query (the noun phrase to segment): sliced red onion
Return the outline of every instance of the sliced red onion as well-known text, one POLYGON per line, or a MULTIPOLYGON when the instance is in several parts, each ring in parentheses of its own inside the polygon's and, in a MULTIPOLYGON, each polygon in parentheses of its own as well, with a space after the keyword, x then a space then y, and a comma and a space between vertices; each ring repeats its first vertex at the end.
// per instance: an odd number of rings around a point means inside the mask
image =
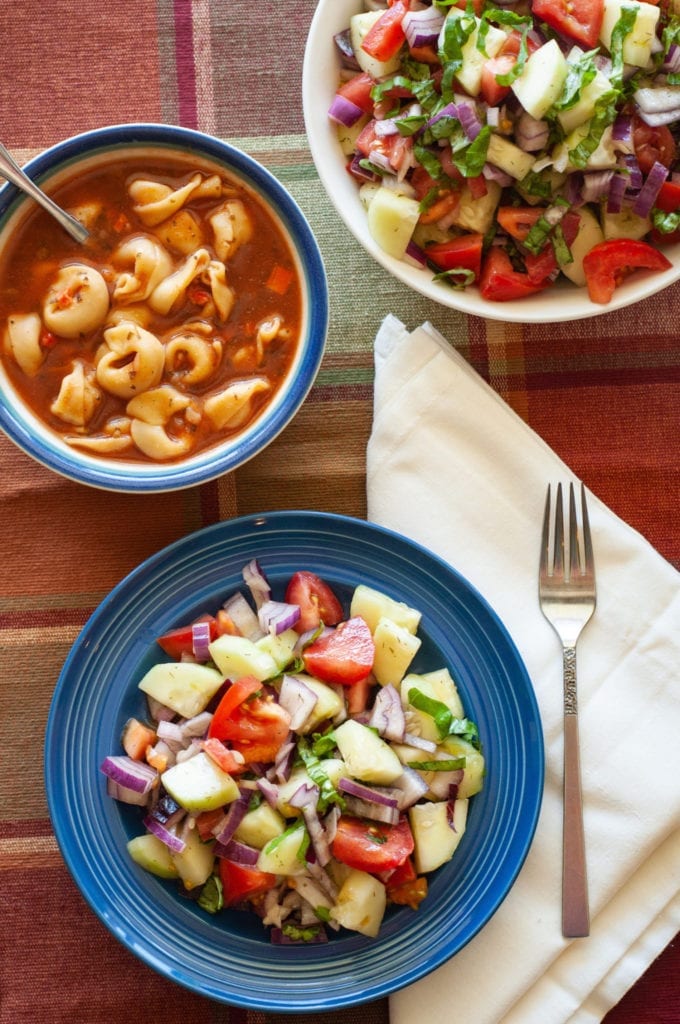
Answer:
POLYGON ((278 805, 278 797, 279 793, 278 786, 275 784, 265 776, 263 776, 257 780, 257 787, 264 797, 269 806, 276 809, 278 805))
POLYGON ((176 763, 182 763, 190 759, 195 756, 203 750, 203 741, 197 737, 193 737, 188 741, 188 745, 176 752, 176 763))
POLYGON ((175 716, 176 713, 170 708, 162 704, 154 698, 150 696, 147 696, 147 705, 151 716, 155 722, 166 720, 172 720, 175 716))
POLYGON ((267 577, 260 565, 257 559, 254 558, 244 566, 242 572, 243 578, 255 602, 256 607, 258 610, 263 603, 271 598, 271 588, 267 577))
POLYGON ((411 239, 408 244, 406 250, 406 256, 420 266, 427 266, 427 258, 424 250, 411 239))
POLYGON ((404 765, 403 773, 392 783, 392 788, 398 792, 398 808, 402 811, 412 806, 428 792, 428 786, 420 773, 414 769, 404 765))
POLYGON ((500 123, 500 109, 496 106, 488 106, 486 112, 486 123, 491 127, 498 128, 500 123))
POLYGON ((654 113, 639 111, 639 116, 645 123, 651 127, 658 127, 675 123, 680 120, 680 106, 673 110, 665 112, 654 113))
POLYGON ((296 751, 296 742, 292 739, 283 743, 277 752, 272 768, 267 771, 267 776, 271 779, 275 779, 278 783, 282 783, 288 780, 294 763, 296 751))
POLYGON ((474 141, 481 130, 482 126, 481 122, 472 103, 464 102, 457 103, 457 117, 467 136, 470 141, 474 141))
POLYGON ((612 128, 612 140, 615 142, 620 142, 632 147, 632 117, 627 114, 618 114, 614 122, 612 128))
POLYGON ((436 751, 437 744, 425 738, 409 732, 405 732, 403 738, 403 743, 409 746, 430 752, 436 751))
POLYGON ((596 202, 608 195, 611 182, 614 176, 614 172, 610 169, 598 171, 588 172, 583 175, 582 188, 582 200, 587 203, 596 202))
POLYGON ((164 794, 149 811, 150 817, 162 824, 168 829, 172 828, 182 820, 186 815, 186 811, 171 797, 167 794, 164 794))
POLYGON ((186 844, 177 834, 170 830, 164 825, 151 816, 146 816, 143 821, 145 828, 163 842, 172 852, 181 853, 184 851, 186 844))
POLYGON ((380 689, 375 699, 373 707, 368 723, 371 727, 376 728, 379 734, 383 737, 394 742, 401 742, 405 731, 405 718, 400 695, 394 686, 388 684, 380 689))
POLYGON ((447 800, 447 821, 448 825, 452 831, 457 832, 455 825, 455 800, 447 800))
POLYGON ((390 118, 386 118, 384 119, 375 121, 375 132, 377 137, 384 137, 399 134, 399 129, 394 119, 390 118))
POLYGON ((482 170, 483 175, 486 180, 491 180, 496 182, 503 187, 508 187, 513 183, 515 179, 504 171, 494 165, 489 163, 485 163, 482 170))
POLYGON ((333 841, 337 832, 337 827, 341 812, 337 804, 333 804, 323 819, 323 825, 329 844, 333 841))
POLYGON ((228 844, 241 823, 248 809, 251 796, 247 791, 230 804, 228 809, 224 816, 213 829, 213 833, 218 841, 224 846, 228 844))
POLYGON ((359 70, 359 66, 351 42, 349 29, 344 30, 335 34, 333 38, 335 46, 339 53, 344 66, 357 70, 359 70))
POLYGON ((210 623, 207 621, 200 621, 192 624, 192 648, 193 654, 198 662, 204 662, 208 661, 210 657, 209 646, 211 639, 210 623))
POLYGON ((623 205, 623 198, 628 186, 628 182, 625 176, 621 174, 615 174, 610 183, 607 199, 607 212, 612 213, 617 213, 621 212, 623 205))
POLYGON ((635 155, 631 154, 623 154, 623 167, 627 170, 629 178, 628 191, 635 192, 641 189, 643 184, 643 176, 635 155))
POLYGON ((299 808, 302 813, 318 863, 323 867, 330 862, 331 856, 328 840, 322 824, 318 816, 317 805, 319 790, 317 786, 303 783, 294 793, 289 800, 291 806, 299 808))
POLYGON ((293 628, 300 618, 301 612, 299 605, 282 602, 267 600, 258 608, 258 619, 261 629, 273 635, 278 635, 288 629, 293 628))
POLYGON ((146 756, 147 762, 160 771, 173 766, 176 761, 176 755, 164 740, 158 740, 152 747, 146 751, 146 756))
POLYGON ((544 149, 548 142, 549 136, 549 127, 546 121, 533 118, 528 112, 523 111, 516 125, 515 142, 526 153, 538 152, 544 149))
POLYGON ((403 20, 402 25, 409 48, 417 48, 429 45, 436 45, 440 31, 444 22, 444 16, 434 5, 417 11, 408 11, 403 20))
POLYGON ((263 636, 263 631, 259 623, 257 615, 241 592, 236 592, 223 603, 222 607, 229 617, 240 634, 250 640, 257 640, 263 636))
POLYGON ((655 161, 648 175, 640 192, 632 206, 633 212, 642 217, 648 216, 655 202, 661 188, 668 176, 668 168, 663 165, 659 161, 655 161))
POLYGON ((187 742, 180 724, 175 722, 169 722, 166 721, 158 723, 157 736, 165 742, 175 754, 185 746, 187 742))
POLYGON ((334 97, 328 112, 328 117, 333 121, 346 127, 351 127, 363 116, 364 112, 360 107, 343 95, 337 93, 334 97))
POLYGON ((680 72, 680 47, 677 43, 672 43, 661 67, 665 72, 676 74, 680 72))
POLYGON ((363 182, 377 182, 380 178, 376 173, 369 170, 362 166, 361 162, 364 158, 360 154, 355 154, 349 164, 347 169, 352 176, 363 182))
POLYGON ((218 840, 214 848, 215 855, 220 858, 229 860, 236 864, 249 867, 256 866, 259 856, 259 850, 247 844, 234 840, 230 840, 227 844, 223 844, 218 840))
POLYGON ((146 763, 137 761, 125 755, 112 755, 105 758, 101 765, 101 771, 119 785, 139 793, 148 793, 158 780, 158 771, 146 763))
POLYGON ((346 810, 351 814, 358 817, 366 818, 370 820, 392 825, 398 822, 400 814, 399 810, 395 807, 391 807, 382 805, 355 797, 348 796, 346 799, 346 810))
POLYGON ((298 676, 284 674, 279 693, 279 704, 291 715, 290 729, 297 732, 304 724, 318 702, 318 695, 298 676))
POLYGON ((341 778, 338 783, 337 787, 340 791, 357 798, 391 808, 396 808, 398 805, 398 800, 394 793, 388 788, 371 787, 350 778, 341 778))
POLYGON ((116 800, 123 803, 139 806, 147 806, 149 799, 149 793, 142 793, 116 783, 112 778, 107 777, 106 782, 107 795, 116 800))
POLYGON ((195 716, 180 723, 183 736, 186 738, 200 737, 204 737, 209 727, 213 717, 212 713, 204 710, 195 716))
POLYGON ((451 800, 450 792, 452 787, 458 787, 463 778, 464 769, 455 769, 457 770, 442 772, 433 772, 430 784, 430 791, 438 800, 451 800))
POLYGON ((638 88, 633 94, 633 98, 640 112, 644 114, 658 114, 678 111, 680 107, 680 86, 667 86, 646 87, 638 88))

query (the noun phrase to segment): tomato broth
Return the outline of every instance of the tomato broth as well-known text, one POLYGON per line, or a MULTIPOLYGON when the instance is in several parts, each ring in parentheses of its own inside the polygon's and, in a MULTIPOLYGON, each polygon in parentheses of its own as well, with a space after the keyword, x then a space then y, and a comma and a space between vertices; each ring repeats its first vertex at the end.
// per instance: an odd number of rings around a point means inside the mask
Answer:
POLYGON ((273 401, 294 360, 301 329, 301 283, 296 263, 282 229, 260 199, 220 169, 190 166, 165 157, 145 163, 139 158, 120 159, 94 169, 60 186, 54 200, 80 218, 91 232, 85 247, 73 241, 47 213, 37 207, 22 223, 6 247, 0 266, 0 349, 4 370, 15 389, 37 417, 70 445, 101 457, 143 461, 179 461, 242 431, 273 401))

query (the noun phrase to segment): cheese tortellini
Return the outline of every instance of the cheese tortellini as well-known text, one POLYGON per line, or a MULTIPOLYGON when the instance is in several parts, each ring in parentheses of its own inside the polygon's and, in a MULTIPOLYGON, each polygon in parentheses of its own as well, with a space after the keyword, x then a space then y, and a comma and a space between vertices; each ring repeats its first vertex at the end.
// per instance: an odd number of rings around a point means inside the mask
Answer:
POLYGON ((280 226, 259 200, 223 175, 157 159, 158 173, 151 174, 121 159, 119 168, 83 180, 82 193, 69 195, 70 205, 86 216, 92 239, 87 249, 76 249, 50 220, 40 227, 41 255, 34 253, 35 237, 22 239, 22 281, 29 282, 17 303, 17 290, 4 296, 0 280, 0 355, 15 383, 33 396, 30 402, 67 444, 96 455, 157 461, 180 460, 243 428, 267 405, 291 363, 299 331, 299 278, 280 226), (291 280, 289 296, 267 282, 291 280))

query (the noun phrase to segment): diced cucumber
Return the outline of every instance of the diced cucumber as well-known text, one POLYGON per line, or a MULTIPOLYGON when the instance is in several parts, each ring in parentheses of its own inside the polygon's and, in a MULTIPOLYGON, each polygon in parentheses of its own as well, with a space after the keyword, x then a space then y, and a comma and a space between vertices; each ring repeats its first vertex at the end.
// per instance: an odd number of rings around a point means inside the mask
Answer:
POLYGON ((356 150, 356 141, 359 135, 369 120, 369 115, 366 114, 361 117, 351 126, 346 126, 339 124, 337 127, 337 135, 341 150, 344 156, 349 157, 353 156, 356 150))
POLYGON ((161 777, 162 784, 173 799, 191 813, 213 810, 223 806, 238 798, 239 792, 238 786, 232 777, 221 769, 217 765, 205 752, 201 751, 189 759, 179 763, 166 770, 161 777))
POLYGON ((350 617, 361 616, 365 621, 373 634, 380 618, 386 617, 415 635, 421 619, 421 612, 389 596, 366 585, 361 584, 356 587, 351 600, 350 611, 350 617))
POLYGON ((555 39, 542 45, 529 56, 522 72, 512 84, 512 90, 523 107, 533 117, 540 120, 560 96, 568 71, 568 64, 555 39))
MULTIPOLYGON (((409 766, 415 762, 448 760, 456 756, 446 750, 442 744, 433 754, 405 744, 393 744, 393 749, 403 764, 409 766)), ((443 795, 441 791, 443 787, 442 779, 448 772, 432 771, 416 768, 417 772, 428 786, 428 790, 423 797, 427 800, 440 801, 446 796, 448 797, 448 787, 443 795)))
POLYGON ((627 238, 637 240, 643 239, 651 229, 651 221, 649 217, 642 217, 634 213, 630 207, 623 208, 619 213, 611 213, 607 211, 606 199, 601 206, 601 225, 605 239, 627 238))
MULTIPOLYGON (((456 79, 469 96, 475 96, 479 95, 484 66, 487 59, 495 57, 507 39, 507 34, 500 29, 487 23, 483 50, 478 47, 478 39, 480 19, 475 18, 475 27, 461 47, 462 63, 456 74, 456 79)), ((451 7, 447 15, 447 19, 462 18, 467 17, 467 12, 456 7, 451 7)), ((446 23, 440 33, 440 41, 446 31, 446 23)))
POLYGON ((487 161, 496 166, 517 180, 521 180, 527 176, 531 170, 535 161, 535 155, 523 151, 516 145, 500 135, 492 134, 490 138, 487 153, 487 161))
POLYGON ((334 719, 344 709, 344 698, 339 691, 324 683, 304 673, 300 673, 297 677, 317 695, 317 701, 307 719, 297 731, 302 734, 311 733, 320 723, 334 719))
POLYGON ((573 257, 573 261, 561 267, 562 273, 577 285, 583 287, 586 283, 585 273, 583 269, 583 260, 585 255, 597 244, 603 240, 604 236, 598 220, 590 210, 585 206, 578 209, 580 218, 578 231, 576 237, 570 246, 570 250, 573 257))
MULTIPOLYGON (((553 167, 559 172, 571 173, 579 169, 572 163, 570 155, 589 134, 591 125, 589 121, 577 128, 562 142, 555 147, 552 152, 553 167)), ((617 167, 617 152, 613 142, 611 125, 603 131, 596 149, 589 155, 584 170, 602 170, 617 167)))
POLYGON ((209 666, 188 662, 158 663, 149 670, 139 684, 139 688, 146 694, 183 717, 190 718, 202 712, 224 681, 224 677, 217 671, 209 666))
POLYGON ((285 831, 286 823, 282 815, 266 802, 262 802, 258 807, 246 813, 235 832, 234 839, 256 848, 261 849, 271 840, 285 831))
POLYGON ((304 873, 306 869, 306 864, 301 852, 306 833, 305 826, 301 823, 269 841, 260 852, 257 863, 257 869, 277 875, 295 875, 304 873))
POLYGON ((293 651, 300 635, 293 629, 288 629, 277 635, 268 634, 254 642, 258 650, 269 655, 275 663, 277 672, 283 671, 293 658, 293 651))
POLYGON ((358 64, 362 71, 366 72, 376 79, 394 73, 400 67, 400 54, 396 55, 387 61, 379 61, 371 56, 361 47, 366 36, 375 23, 381 16, 383 12, 379 10, 359 13, 350 18, 350 41, 358 64))
POLYGON ((392 684, 397 687, 407 671, 421 644, 421 640, 406 629, 387 617, 381 617, 376 625, 373 636, 375 644, 375 654, 373 668, 373 673, 378 683, 382 685, 392 684))
POLYGON ((656 40, 656 29, 660 14, 660 7, 639 0, 605 0, 603 19, 599 37, 601 43, 611 52, 612 32, 625 10, 634 9, 636 14, 631 31, 623 38, 623 62, 637 67, 646 67, 650 60, 653 46, 656 40))
POLYGON ((402 774, 402 766, 397 756, 388 744, 384 741, 372 730, 355 720, 349 719, 335 730, 336 742, 348 773, 351 777, 362 781, 388 785, 402 774))
POLYGON ((178 870, 171 856, 168 846, 150 832, 136 837, 127 842, 127 849, 132 859, 141 867, 147 871, 159 877, 168 879, 178 877, 178 870))
POLYGON ((448 814, 448 806, 446 802, 417 804, 410 808, 408 814, 415 845, 414 852, 414 862, 416 870, 419 874, 433 871, 451 859, 465 831, 467 818, 468 799, 457 799, 454 804, 453 819, 453 828, 449 825, 448 814))
POLYGON ((367 213, 367 226, 372 237, 381 249, 388 254, 398 259, 403 258, 420 214, 420 205, 418 201, 391 189, 381 186, 376 192, 371 201, 367 213))
POLYGON ((484 196, 475 197, 466 183, 461 190, 459 203, 453 215, 453 221, 456 226, 470 232, 486 234, 494 222, 496 209, 500 201, 502 190, 497 182, 488 179, 486 183, 487 191, 484 196))
POLYGON ((180 853, 170 853, 178 874, 187 890, 203 885, 212 873, 214 865, 214 842, 203 842, 197 829, 190 829, 186 837, 186 844, 184 850, 180 853))
POLYGON ((598 69, 594 78, 591 82, 581 88, 578 99, 574 105, 558 114, 558 121, 566 134, 571 133, 575 128, 589 120, 595 112, 595 106, 598 99, 612 88, 609 79, 598 69))
POLYGON ((410 690, 414 688, 428 697, 444 704, 450 709, 455 718, 464 718, 464 710, 454 681, 447 669, 443 668, 437 671, 421 675, 410 673, 405 676, 401 683, 401 693, 402 705, 416 718, 420 725, 419 734, 426 739, 436 742, 440 739, 439 733, 432 715, 410 705, 408 696, 410 690))
POLYGON ((268 651, 260 649, 254 642, 244 637, 224 634, 213 641, 209 646, 210 656, 224 676, 232 681, 247 675, 251 675, 262 682, 277 675, 279 671, 276 661, 268 651))
POLYGON ((357 869, 351 869, 339 891, 336 902, 331 912, 332 917, 342 926, 370 937, 377 937, 386 907, 386 892, 384 884, 372 875, 357 869))
POLYGON ((459 737, 453 735, 446 738, 442 743, 442 747, 450 757, 465 757, 465 765, 463 779, 459 785, 457 794, 459 798, 469 798, 482 790, 485 772, 485 759, 483 753, 467 741, 459 737))

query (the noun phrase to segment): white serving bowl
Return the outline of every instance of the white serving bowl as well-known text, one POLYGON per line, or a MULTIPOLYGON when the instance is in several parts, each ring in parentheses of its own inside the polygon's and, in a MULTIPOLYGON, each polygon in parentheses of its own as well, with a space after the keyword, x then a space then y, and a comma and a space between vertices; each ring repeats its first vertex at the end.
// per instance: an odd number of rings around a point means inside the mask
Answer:
POLYGON ((359 186, 346 170, 346 161, 337 139, 335 128, 327 115, 339 82, 340 62, 332 37, 348 27, 351 16, 365 9, 361 0, 319 0, 309 30, 303 65, 303 100, 305 124, 311 152, 319 176, 333 204, 350 231, 373 258, 404 284, 436 302, 462 312, 505 322, 534 323, 560 322, 605 314, 630 305, 657 293, 680 278, 680 243, 663 249, 673 266, 668 270, 654 273, 640 272, 632 274, 616 289, 610 302, 605 305, 591 302, 586 288, 579 288, 562 278, 558 284, 525 299, 507 302, 491 302, 482 298, 476 285, 460 291, 434 280, 431 271, 388 255, 376 244, 368 230, 366 213, 359 198, 359 186))
MULTIPOLYGON (((241 432, 193 455, 171 462, 152 462, 90 454, 66 443, 27 406, 12 384, 4 368, 0 365, 0 428, 24 451, 55 472, 87 485, 124 492, 162 492, 204 483, 236 468, 265 448, 293 418, 310 390, 323 356, 328 326, 328 291, 324 267, 314 235, 302 211, 281 183, 259 163, 227 143, 197 131, 159 124, 127 124, 100 128, 60 142, 30 161, 24 169, 48 194, 86 170, 103 167, 112 160, 164 157, 180 158, 189 169, 216 170, 243 187, 268 209, 287 241, 297 267, 301 292, 301 330, 296 352, 282 382, 271 401, 241 432)), ((0 190, 0 255, 25 217, 36 205, 9 183, 0 190)))

